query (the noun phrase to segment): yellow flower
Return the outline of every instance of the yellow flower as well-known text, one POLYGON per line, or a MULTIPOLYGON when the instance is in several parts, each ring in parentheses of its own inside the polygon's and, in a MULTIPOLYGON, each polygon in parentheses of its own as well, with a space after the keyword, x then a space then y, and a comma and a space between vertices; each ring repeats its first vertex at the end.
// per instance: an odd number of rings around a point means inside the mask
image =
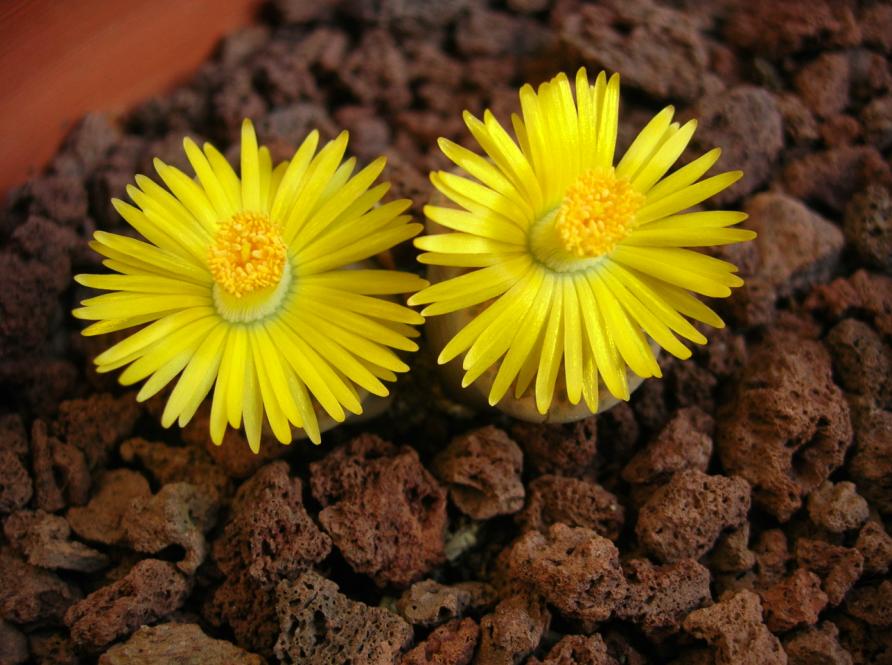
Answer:
POLYGON ((76 276, 79 284, 112 292, 84 300, 73 315, 94 322, 82 334, 93 335, 144 326, 94 359, 100 373, 124 368, 119 380, 126 385, 145 380, 136 399, 145 401, 179 375, 163 412, 162 425, 186 424, 213 387, 209 434, 219 445, 228 426, 244 426, 251 449, 258 450, 264 416, 278 441, 290 443, 293 426, 303 429, 314 443, 321 441, 317 407, 340 423, 348 413, 361 414, 364 394, 388 395, 384 384, 409 368, 393 350, 414 351, 420 315, 406 307, 378 297, 417 291, 427 283, 415 275, 354 265, 418 234, 422 227, 403 214, 411 203, 404 199, 377 205, 390 186, 385 183, 370 187, 385 166, 381 157, 354 175, 355 159, 343 160, 348 138, 346 131, 317 152, 319 132, 311 132, 291 160, 273 167, 269 149, 258 146, 253 126, 247 119, 242 125, 240 178, 215 147, 183 141, 195 178, 155 159, 155 169, 168 190, 143 175, 127 191, 135 206, 116 199, 113 206, 146 241, 97 230, 91 244, 114 274, 76 276))
POLYGON ((463 353, 464 388, 488 372, 492 382, 488 397, 490 404, 499 404, 513 383, 515 398, 521 398, 534 382, 536 409, 544 415, 553 402, 558 375, 563 372, 567 401, 597 410, 600 381, 617 399, 629 399, 627 367, 642 378, 662 375, 647 337, 680 359, 692 355, 680 338, 702 345, 707 340, 685 317, 721 328, 721 318, 688 292, 723 298, 742 283, 734 265, 686 248, 741 242, 755 237, 751 231, 731 228, 747 216, 732 211, 687 211, 741 178, 739 170, 701 179, 720 157, 717 148, 666 176, 693 136, 697 122, 672 123, 673 107, 665 108, 648 123, 619 161, 615 163, 619 102, 619 76, 601 73, 592 86, 582 68, 576 76, 575 97, 568 77, 562 73, 535 91, 529 84, 520 89, 521 116, 512 116, 514 139, 487 110, 482 121, 466 112, 463 118, 486 157, 441 138, 442 152, 472 178, 448 172, 431 173, 433 186, 459 208, 430 205, 424 210, 431 221, 454 232, 416 238, 420 261, 459 273, 412 296, 408 303, 425 305, 424 316, 443 315, 471 308, 475 316, 444 346, 438 361, 446 364, 463 353))

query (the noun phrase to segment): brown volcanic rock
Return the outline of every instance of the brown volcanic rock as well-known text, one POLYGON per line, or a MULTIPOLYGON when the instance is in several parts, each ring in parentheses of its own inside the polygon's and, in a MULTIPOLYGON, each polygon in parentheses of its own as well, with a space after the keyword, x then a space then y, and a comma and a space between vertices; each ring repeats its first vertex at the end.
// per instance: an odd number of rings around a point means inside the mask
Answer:
POLYGON ((497 596, 495 590, 487 584, 480 582, 466 582, 448 586, 429 579, 414 584, 403 593, 396 603, 396 611, 411 624, 427 626, 436 625, 459 617, 469 608, 478 609, 493 605, 497 596))
POLYGON ((869 508, 867 502, 857 493, 855 485, 851 482, 843 481, 835 484, 830 481, 826 481, 809 495, 807 504, 809 516, 814 523, 834 533, 840 533, 860 527, 867 519, 869 515, 869 508))
POLYGON ((711 476, 696 470, 687 470, 676 473, 667 484, 659 488, 640 509, 635 531, 640 543, 658 559, 667 563, 686 558, 699 558, 713 547, 723 530, 737 528, 746 521, 750 505, 750 486, 744 479, 737 477, 711 476))
POLYGON ((849 58, 845 53, 838 52, 832 53, 828 52, 822 54, 798 70, 795 76, 795 86, 800 96, 809 108, 821 117, 829 117, 844 110, 848 106, 850 81, 849 58))
POLYGON ((602 621, 608 619, 626 594, 626 584, 618 561, 619 552, 611 541, 589 529, 569 527, 563 524, 554 524, 545 535, 537 531, 529 531, 514 543, 510 550, 509 563, 512 576, 527 583, 539 594, 566 616, 589 621, 602 621))
POLYGON ((400 665, 469 665, 474 655, 480 632, 479 626, 472 618, 455 619, 437 628, 422 642, 401 657, 400 665))
POLYGON ((0 619, 0 662, 4 665, 20 665, 26 662, 29 657, 28 642, 25 635, 9 624, 0 619))
POLYGON ((786 332, 774 331, 763 342, 750 349, 750 356, 735 397, 720 413, 717 423, 717 446, 724 470, 741 476, 752 484, 754 502, 784 522, 801 506, 803 497, 816 488, 841 464, 852 437, 849 409, 840 390, 833 382, 829 355, 819 343, 786 332))
POLYGON ((35 507, 51 512, 57 512, 69 504, 78 505, 85 504, 89 496, 91 480, 87 462, 84 453, 74 446, 49 435, 46 424, 42 420, 38 419, 33 422, 31 435, 32 449, 32 466, 34 486, 35 507))
POLYGON ((892 537, 885 530, 881 523, 877 521, 871 520, 863 524, 854 547, 864 556, 864 572, 869 575, 886 575, 892 566, 892 537))
POLYGON ((871 505, 884 514, 892 514, 892 411, 875 409, 866 409, 854 417, 855 433, 855 451, 848 463, 848 470, 860 493, 871 505))
POLYGON ((750 591, 742 590, 714 605, 694 611, 683 621, 684 629, 693 636, 706 640, 714 649, 715 665, 786 665, 787 658, 778 640, 763 623, 761 606, 759 596, 750 591))
POLYGON ((853 318, 846 318, 835 325, 828 333, 824 341, 832 356, 835 377, 840 386, 848 393, 866 397, 876 408, 892 408, 892 348, 884 343, 880 335, 868 324, 853 318))
POLYGON ((800 566, 809 570, 821 577, 823 590, 827 594, 830 605, 835 606, 842 602, 849 590, 861 576, 864 568, 864 556, 856 549, 835 545, 819 540, 800 538, 796 542, 795 553, 796 561, 800 566))
POLYGON ((213 639, 207 636, 198 625, 186 623, 168 623, 152 627, 144 626, 131 636, 127 642, 114 646, 99 658, 99 665, 155 665, 162 663, 173 665, 203 665, 207 664, 246 665, 263 665, 263 659, 258 656, 247 652, 223 640, 213 639))
POLYGON ((290 477, 288 465, 284 462, 274 462, 264 467, 240 487, 232 503, 231 516, 221 535, 213 544, 213 556, 221 570, 228 575, 236 574, 243 570, 261 585, 274 584, 283 578, 302 572, 328 555, 331 545, 330 538, 317 527, 304 508, 301 479, 290 477))
POLYGON ((683 559, 674 563, 657 566, 644 559, 633 559, 622 563, 627 583, 627 595, 618 607, 616 613, 618 617, 638 624, 650 640, 660 640, 681 630, 681 623, 690 612, 711 603, 710 580, 709 570, 692 559, 683 559))
POLYGON ((511 430, 512 437, 523 449, 524 459, 528 466, 538 474, 552 474, 575 477, 586 475, 593 463, 597 450, 597 417, 591 417, 573 423, 561 424, 515 423, 511 430))
POLYGON ((0 549, 0 617, 15 624, 50 623, 59 623, 70 606, 81 598, 80 590, 50 572, 27 563, 7 549, 0 549))
POLYGON ((617 497, 596 483, 574 478, 551 475, 544 475, 535 479, 528 485, 529 495, 527 503, 522 512, 517 515, 517 521, 523 531, 536 530, 545 533, 552 524, 562 523, 572 527, 585 527, 610 540, 617 540, 623 527, 625 512, 617 497))
MULTIPOLYGON (((867 265, 892 273, 892 197, 888 188, 878 184, 870 184, 867 188, 854 195, 845 207, 844 230, 847 241, 854 247, 860 259, 867 265)), ((892 107, 892 98, 890 96, 888 106, 892 107)))
POLYGON ((330 663, 366 663, 370 665, 393 665, 400 651, 412 640, 412 628, 398 616, 381 607, 371 607, 349 599, 338 591, 338 585, 309 570, 293 581, 282 581, 276 589, 276 608, 281 632, 275 647, 275 653, 280 662, 304 665, 326 665, 330 663))
POLYGON ((218 506, 215 496, 206 489, 187 483, 171 483, 163 486, 157 494, 149 499, 134 499, 122 522, 128 546, 139 552, 155 554, 175 544, 185 550, 184 559, 177 563, 178 568, 188 575, 194 574, 206 557, 208 549, 205 536, 215 524, 218 506))
POLYGON ((140 438, 133 438, 123 442, 119 450, 122 459, 129 463, 137 462, 145 468, 157 482, 163 485, 183 482, 202 487, 206 487, 215 492, 219 498, 228 497, 231 492, 232 482, 222 467, 214 463, 202 447, 191 445, 177 447, 169 446, 163 443, 150 441, 140 438))
POLYGON ((805 303, 807 309, 822 314, 835 320, 858 313, 860 317, 869 316, 874 322, 878 330, 887 334, 892 334, 892 277, 868 272, 862 269, 855 272, 849 277, 834 280, 828 284, 818 286, 811 293, 805 303))
POLYGON ((736 529, 724 533, 718 540, 709 557, 710 566, 717 572, 741 573, 752 569, 756 562, 756 554, 749 549, 750 523, 746 522, 736 529))
POLYGON ((853 665, 852 655, 842 647, 838 640, 839 630, 831 621, 824 621, 819 626, 796 632, 791 636, 784 639, 783 645, 788 657, 788 665, 853 665))
POLYGON ((28 438, 21 417, 16 414, 8 414, 0 417, 0 514, 13 512, 25 506, 31 498, 34 491, 33 484, 26 467, 26 459, 28 451, 28 438))
POLYGON ((622 478, 631 484, 661 484, 669 480, 672 474, 685 469, 695 469, 706 472, 713 450, 713 437, 714 423, 713 418, 698 407, 686 407, 677 411, 656 437, 631 459, 622 472, 622 478))
POLYGON ((84 572, 94 572, 108 565, 108 558, 103 554, 79 542, 70 540, 70 527, 65 518, 38 511, 20 511, 8 517, 3 526, 4 533, 12 546, 22 554, 31 565, 54 569, 63 569, 84 572))
POLYGON ((617 661, 608 652, 607 646, 600 634, 596 633, 588 636, 580 635, 569 635, 562 638, 548 653, 543 660, 532 658, 528 661, 528 665, 618 665, 617 661))
POLYGON ((474 519, 485 520, 500 515, 515 513, 523 507, 524 489, 521 479, 523 456, 519 446, 503 431, 491 425, 456 437, 434 460, 432 467, 434 474, 449 487, 450 498, 460 511, 474 519))
POLYGON ((420 463, 417 452, 409 446, 396 450, 392 445, 370 436, 363 436, 329 454, 322 462, 310 464, 311 484, 315 497, 326 507, 319 513, 319 520, 347 561, 356 572, 369 575, 377 585, 407 586, 444 560, 444 535, 446 523, 446 492, 420 463))
POLYGON ((746 85, 726 90, 721 90, 700 99, 692 111, 699 124, 692 145, 699 155, 717 146, 722 149, 722 170, 743 170, 743 177, 736 184, 712 198, 717 205, 726 205, 756 190, 766 182, 772 174, 775 163, 783 146, 783 119, 775 98, 764 89, 746 85))
POLYGON ((275 591, 273 586, 260 584, 244 570, 234 574, 227 575, 222 584, 215 590, 202 608, 202 615, 210 625, 217 627, 229 626, 237 643, 250 650, 267 656, 271 654, 279 632, 275 608, 275 591))
POLYGON ((120 543, 125 537, 123 520, 133 501, 147 501, 152 496, 149 484, 141 474, 127 469, 116 469, 105 473, 100 477, 97 490, 86 506, 71 508, 66 516, 73 531, 86 540, 110 545, 120 543))
POLYGON ((151 623, 173 612, 183 605, 191 591, 191 582, 170 563, 150 559, 139 562, 122 578, 99 589, 69 608, 65 615, 65 623, 70 628, 72 640, 86 650, 97 651, 120 637, 130 634, 142 625, 151 623))
POLYGON ((83 451, 90 469, 92 470, 105 465, 114 445, 130 434, 139 415, 140 408, 133 395, 128 394, 118 397, 108 394, 96 394, 84 399, 79 399, 62 402, 59 406, 59 414, 54 424, 54 434, 67 443, 73 445, 83 451))
POLYGON ((542 600, 526 594, 517 594, 502 600, 491 613, 482 618, 480 624, 480 642, 475 665, 510 665, 520 662, 537 648, 550 623, 550 614, 542 600))
POLYGON ((861 587, 852 591, 846 599, 846 609, 849 614, 862 620, 872 626, 883 627, 892 626, 892 580, 886 579, 877 586, 873 587, 861 587))
POLYGON ((799 567, 793 574, 760 593, 764 610, 766 626, 774 633, 785 632, 797 627, 814 625, 817 621, 819 614, 827 604, 829 598, 821 589, 821 578, 809 571, 799 567))

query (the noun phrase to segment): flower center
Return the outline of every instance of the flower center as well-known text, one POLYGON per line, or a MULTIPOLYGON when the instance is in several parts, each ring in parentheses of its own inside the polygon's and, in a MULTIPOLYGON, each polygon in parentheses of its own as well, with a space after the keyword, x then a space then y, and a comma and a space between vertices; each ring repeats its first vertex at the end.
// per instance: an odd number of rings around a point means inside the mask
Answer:
POLYGON ((216 284, 229 295, 239 299, 280 283, 286 266, 286 247, 279 228, 267 215, 253 212, 240 212, 219 226, 208 251, 208 267, 216 284))
POLYGON ((565 250, 579 258, 594 258, 608 253, 627 236, 634 223, 636 213, 645 201, 644 195, 636 191, 627 178, 617 178, 613 168, 599 167, 583 173, 567 190, 565 198, 555 214, 554 227, 565 250))

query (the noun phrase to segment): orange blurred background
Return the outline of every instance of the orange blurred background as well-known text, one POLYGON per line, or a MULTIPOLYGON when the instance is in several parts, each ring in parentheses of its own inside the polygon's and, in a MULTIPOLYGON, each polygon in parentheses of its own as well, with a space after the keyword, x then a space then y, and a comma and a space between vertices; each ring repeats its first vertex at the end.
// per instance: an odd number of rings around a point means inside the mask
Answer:
POLYGON ((183 80, 209 56, 220 37, 238 27, 251 22, 262 0, 0 0, 0 122, 0 196, 35 173, 50 159, 73 124, 87 111, 118 112, 183 80))

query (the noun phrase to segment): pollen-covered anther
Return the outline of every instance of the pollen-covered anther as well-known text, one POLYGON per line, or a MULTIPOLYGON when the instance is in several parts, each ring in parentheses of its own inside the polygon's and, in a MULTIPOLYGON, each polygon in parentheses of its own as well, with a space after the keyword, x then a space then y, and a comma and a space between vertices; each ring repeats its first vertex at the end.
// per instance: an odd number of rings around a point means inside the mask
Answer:
POLYGON ((644 195, 634 189, 628 179, 616 177, 613 167, 592 169, 584 173, 567 189, 565 197, 556 215, 555 226, 566 250, 580 257, 597 257, 608 253, 632 231, 637 212, 645 201, 644 195))
POLYGON ((286 248, 279 226, 272 222, 267 215, 249 212, 240 212, 220 225, 208 250, 208 268, 215 282, 228 293, 239 298, 265 288, 278 284, 285 268, 286 248))

